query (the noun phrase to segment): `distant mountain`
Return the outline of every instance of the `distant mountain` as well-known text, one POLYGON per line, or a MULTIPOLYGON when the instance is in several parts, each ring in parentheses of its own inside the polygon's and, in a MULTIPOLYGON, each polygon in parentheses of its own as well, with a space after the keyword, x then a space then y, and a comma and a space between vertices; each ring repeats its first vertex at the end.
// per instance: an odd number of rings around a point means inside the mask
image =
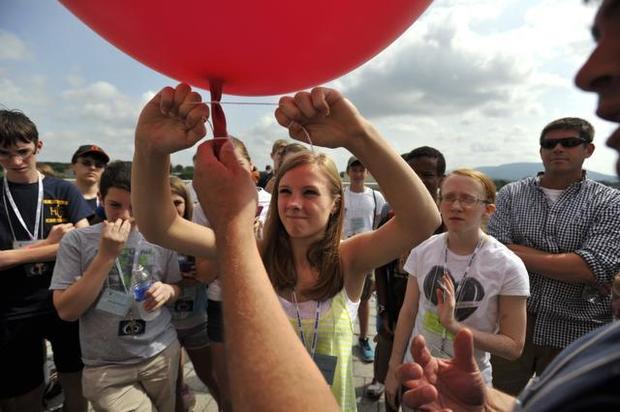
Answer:
MULTIPOLYGON (((542 163, 531 163, 524 162, 520 163, 512 163, 496 166, 477 167, 476 169, 481 171, 496 180, 504 180, 513 181, 530 176, 534 176, 543 169, 542 163)), ((588 171, 588 178, 598 181, 617 182, 619 177, 612 175, 608 175, 592 171, 588 171)))

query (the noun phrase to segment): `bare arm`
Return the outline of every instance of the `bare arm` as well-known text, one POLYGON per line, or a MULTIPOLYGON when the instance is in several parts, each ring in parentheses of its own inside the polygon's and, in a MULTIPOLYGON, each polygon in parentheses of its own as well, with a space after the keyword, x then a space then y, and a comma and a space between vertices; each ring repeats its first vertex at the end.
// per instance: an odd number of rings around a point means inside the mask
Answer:
POLYGON ((381 187, 387 201, 392 207, 396 215, 392 220, 378 230, 355 236, 342 242, 340 251, 347 293, 353 300, 360 295, 365 273, 394 259, 431 235, 440 223, 439 213, 432 198, 418 177, 372 125, 365 119, 351 103, 335 90, 324 88, 314 88, 311 93, 299 92, 293 97, 283 97, 275 114, 280 125, 287 127, 292 138, 302 141, 307 141, 305 129, 309 134, 314 144, 326 147, 344 147, 356 156, 374 176, 381 187))
MULTIPOLYGON (((65 224, 59 224, 52 227, 46 239, 38 241, 24 248, 18 249, 0 251, 0 270, 4 270, 16 266, 28 263, 52 261, 56 259, 56 255, 58 250, 58 244, 65 234, 73 230, 75 226, 70 223, 65 224)), ((76 225, 82 225, 85 223, 88 227, 88 220, 82 219, 76 225)))
POLYGON ((386 380, 386 388, 387 400, 395 407, 397 406, 396 397, 400 387, 396 373, 399 367, 403 362, 408 345, 415 323, 417 315, 419 300, 419 290, 416 278, 410 275, 407 284, 406 292, 403 304, 399 313, 398 319, 394 334, 392 351, 389 362, 389 368, 386 380))
POLYGON ((115 223, 104 221, 101 239, 98 252, 84 273, 75 273, 76 277, 82 277, 65 290, 55 289, 53 295, 53 301, 60 318, 67 321, 72 321, 77 319, 95 302, 112 267, 116 258, 120 253, 127 239, 132 226, 129 221, 123 221, 119 219, 115 223))
POLYGON ((222 290, 223 311, 225 325, 226 355, 231 386, 241 390, 232 391, 233 409, 241 411, 337 411, 338 406, 327 384, 293 329, 280 304, 262 263, 255 240, 253 226, 256 209, 256 190, 247 171, 241 167, 230 143, 225 143, 220 152, 221 163, 213 154, 212 141, 200 147, 198 157, 199 168, 195 178, 199 185, 220 191, 226 195, 209 203, 204 209, 217 234, 222 290), (261 361, 255 361, 256 353, 261 353, 261 361), (235 191, 223 191, 228 187, 236 187, 235 191))
MULTIPOLYGON (((178 216, 171 200, 168 178, 170 159, 170 153, 190 147, 206 134, 204 123, 208 115, 208 107, 200 102, 200 95, 190 90, 189 86, 182 84, 175 89, 165 88, 143 108, 136 129, 134 160, 132 170, 132 202, 134 214, 141 231, 147 240, 188 255, 210 257, 215 256, 215 238, 212 230, 188 221, 178 216)), ((199 199, 205 200, 199 193, 199 199)))
POLYGON ((196 257, 196 277, 201 283, 208 284, 214 281, 218 276, 218 265, 215 259, 209 259, 196 257))
POLYGON ((512 244, 508 244, 507 247, 520 257, 524 263, 528 271, 538 273, 549 278, 569 283, 595 283, 595 277, 592 271, 582 257, 575 253, 564 253, 554 254, 546 252, 527 246, 512 244))
MULTIPOLYGON (((518 358, 522 352, 525 340, 526 316, 526 296, 505 296, 499 295, 498 303, 499 330, 497 334, 485 332, 470 328, 474 338, 474 344, 477 349, 489 352, 510 360, 518 358)), ((438 309, 440 321, 449 332, 455 334, 464 327, 454 319, 454 298, 455 288, 448 275, 441 278, 447 289, 443 294, 440 290, 436 291, 438 299, 438 309)))

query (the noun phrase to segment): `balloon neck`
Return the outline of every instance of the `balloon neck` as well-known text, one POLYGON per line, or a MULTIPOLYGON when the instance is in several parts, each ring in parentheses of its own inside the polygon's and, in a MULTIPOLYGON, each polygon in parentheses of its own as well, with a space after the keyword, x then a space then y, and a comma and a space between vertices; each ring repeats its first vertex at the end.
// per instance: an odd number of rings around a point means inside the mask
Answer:
POLYGON ((211 112, 213 124, 214 132, 214 137, 228 137, 226 121, 225 115, 224 111, 222 107, 219 103, 221 101, 222 93, 222 82, 218 80, 210 80, 211 108, 211 112))

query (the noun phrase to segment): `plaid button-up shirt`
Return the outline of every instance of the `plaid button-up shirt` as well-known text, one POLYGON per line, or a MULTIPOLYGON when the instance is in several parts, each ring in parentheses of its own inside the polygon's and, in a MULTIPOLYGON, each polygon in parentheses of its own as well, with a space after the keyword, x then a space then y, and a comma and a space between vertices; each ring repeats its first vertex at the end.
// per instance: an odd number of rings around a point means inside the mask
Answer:
POLYGON ((620 191, 608 187, 586 178, 569 186, 555 203, 551 204, 539 184, 538 178, 532 177, 506 185, 498 193, 496 204, 497 208, 488 225, 489 233, 505 244, 520 244, 553 254, 574 252, 584 260, 594 274, 595 286, 582 283, 569 283, 549 278, 540 273, 529 272, 531 294, 527 303, 528 313, 537 314, 533 340, 535 344, 563 348, 579 337, 611 320, 610 297, 598 290, 610 284, 614 276, 620 269, 620 191))

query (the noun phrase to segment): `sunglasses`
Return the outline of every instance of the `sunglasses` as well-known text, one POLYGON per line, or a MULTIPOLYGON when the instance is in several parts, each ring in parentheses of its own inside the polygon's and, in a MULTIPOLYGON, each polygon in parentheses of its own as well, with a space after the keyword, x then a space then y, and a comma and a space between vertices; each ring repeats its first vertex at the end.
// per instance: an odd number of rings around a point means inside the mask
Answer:
POLYGON ((545 149, 551 149, 555 148, 558 143, 562 145, 562 147, 566 148, 570 148, 578 146, 589 142, 587 140, 580 137, 565 137, 567 138, 549 139, 545 139, 540 142, 541 147, 545 149))
POLYGON ((84 166, 88 168, 92 167, 93 166, 98 169, 104 168, 106 165, 106 163, 102 161, 99 161, 91 159, 87 159, 81 158, 82 159, 78 159, 78 162, 84 166))

